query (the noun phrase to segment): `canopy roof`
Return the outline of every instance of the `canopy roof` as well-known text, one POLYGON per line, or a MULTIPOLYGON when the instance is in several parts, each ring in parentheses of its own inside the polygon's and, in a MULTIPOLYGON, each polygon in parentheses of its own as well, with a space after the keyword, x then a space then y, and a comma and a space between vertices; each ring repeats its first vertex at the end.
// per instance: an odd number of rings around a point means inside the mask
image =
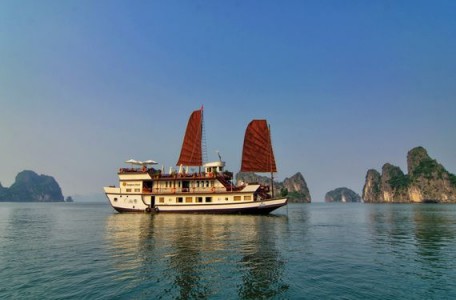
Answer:
POLYGON ((142 163, 143 162, 132 159, 130 159, 124 162, 134 165, 132 164, 137 165, 141 165, 142 163))
POLYGON ((140 161, 132 159, 130 159, 124 162, 134 165, 151 165, 158 164, 157 162, 152 160, 140 161))

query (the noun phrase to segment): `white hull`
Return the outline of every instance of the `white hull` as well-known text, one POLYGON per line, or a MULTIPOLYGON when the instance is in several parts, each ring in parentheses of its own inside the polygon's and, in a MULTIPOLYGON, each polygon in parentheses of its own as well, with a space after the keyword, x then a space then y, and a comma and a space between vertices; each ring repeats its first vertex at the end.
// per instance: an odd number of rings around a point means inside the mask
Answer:
POLYGON ((283 198, 279 199, 271 199, 260 201, 241 203, 217 204, 191 205, 162 205, 164 206, 156 205, 158 212, 170 212, 185 213, 189 212, 194 213, 253 213, 251 214, 260 213, 267 213, 280 207, 285 205, 287 202, 287 198, 283 198))
POLYGON ((110 203, 114 209, 120 212, 149 212, 172 213, 231 213, 266 214, 278 208, 287 204, 287 198, 267 199, 252 201, 235 201, 235 196, 240 198, 242 194, 234 193, 220 193, 198 194, 176 194, 162 195, 140 194, 130 194, 128 195, 117 193, 118 188, 106 187, 105 191, 110 203), (176 203, 179 197, 190 199, 195 199, 204 197, 210 197, 213 202, 209 203, 176 203), (159 198, 165 198, 164 203, 157 203, 159 198))

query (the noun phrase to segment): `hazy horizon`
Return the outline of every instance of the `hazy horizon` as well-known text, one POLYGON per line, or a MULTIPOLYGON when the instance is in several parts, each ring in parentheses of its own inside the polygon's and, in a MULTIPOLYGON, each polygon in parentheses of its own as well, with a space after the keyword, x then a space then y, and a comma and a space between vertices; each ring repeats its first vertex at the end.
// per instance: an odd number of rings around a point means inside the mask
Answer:
POLYGON ((117 184, 117 171, 127 159, 156 160, 167 169, 176 164, 188 118, 192 111, 204 105, 208 160, 216 160, 218 149, 229 170, 235 173, 239 171, 244 131, 251 119, 267 119, 271 125, 279 181, 300 171, 306 180, 314 202, 323 201, 325 193, 339 187, 347 187, 361 194, 367 169, 379 169, 387 162, 397 165, 406 173, 406 152, 417 146, 422 146, 452 173, 456 173, 456 141, 454 137, 456 104, 456 38, 456 2, 452 1, 372 1, 292 1, 284 3, 273 1, 211 2, 155 1, 0 1, 0 126, 1 152, 0 182, 7 188, 12 184, 17 173, 25 169, 52 176, 58 181, 65 196, 102 193, 103 186, 117 184))

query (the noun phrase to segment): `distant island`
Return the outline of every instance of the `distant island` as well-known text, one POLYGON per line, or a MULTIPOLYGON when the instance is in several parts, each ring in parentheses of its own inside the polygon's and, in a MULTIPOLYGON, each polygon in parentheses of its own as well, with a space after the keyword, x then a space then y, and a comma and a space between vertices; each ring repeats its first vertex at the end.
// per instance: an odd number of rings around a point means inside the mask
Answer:
POLYGON ((56 180, 53 177, 45 175, 39 175, 33 171, 25 170, 17 174, 15 181, 9 188, 3 187, 0 182, 0 202, 64 202, 64 197, 60 187, 56 180))
POLYGON ((352 190, 348 188, 344 187, 340 187, 326 193, 325 198, 325 202, 343 202, 341 203, 350 202, 362 202, 361 197, 361 196, 352 190))
MULTIPOLYGON (((283 182, 274 181, 274 196, 284 196, 288 197, 290 203, 310 203, 311 201, 310 191, 309 190, 306 182, 303 176, 300 172, 298 172, 289 178, 285 178, 283 182)), ((257 183, 269 185, 271 180, 270 177, 257 175, 257 174, 249 172, 239 172, 236 176, 236 181, 242 181, 248 183, 257 183)))
POLYGON ((402 170, 397 166, 387 163, 383 165, 381 175, 377 170, 371 169, 367 173, 362 195, 364 202, 371 203, 424 203, 428 202, 437 203, 456 203, 456 176, 447 171, 443 166, 429 156, 426 150, 422 147, 416 147, 409 151, 407 155, 407 162, 408 174, 404 174, 402 170))

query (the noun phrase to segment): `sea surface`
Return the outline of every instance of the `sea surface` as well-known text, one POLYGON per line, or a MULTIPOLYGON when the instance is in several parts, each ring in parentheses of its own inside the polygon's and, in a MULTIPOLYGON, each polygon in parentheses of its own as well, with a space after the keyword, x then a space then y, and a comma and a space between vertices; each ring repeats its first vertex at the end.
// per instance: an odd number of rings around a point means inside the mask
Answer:
POLYGON ((108 204, 57 203, 0 203, 0 299, 438 299, 456 299, 456 205, 427 204, 423 205, 353 204, 291 204, 267 216, 158 214, 117 214, 108 204))

